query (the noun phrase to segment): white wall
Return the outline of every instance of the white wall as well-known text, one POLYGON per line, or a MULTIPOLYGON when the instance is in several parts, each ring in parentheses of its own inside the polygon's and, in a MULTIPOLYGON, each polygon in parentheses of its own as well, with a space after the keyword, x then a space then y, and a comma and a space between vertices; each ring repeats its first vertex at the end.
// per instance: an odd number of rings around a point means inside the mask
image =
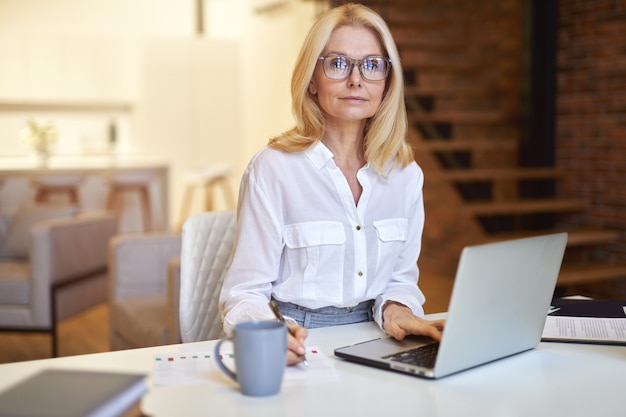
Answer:
POLYGON ((162 36, 192 36, 195 30, 195 0, 178 1, 164 0, 0 0, 0 18, 2 30, 32 30, 50 33, 101 34, 117 34, 133 37, 140 37, 153 35, 162 36))
MULTIPOLYGON (((199 168, 208 164, 229 163, 234 166, 237 160, 237 144, 241 141, 240 127, 236 116, 241 106, 239 90, 239 47, 234 41, 215 41, 198 38, 152 38, 142 41, 139 92, 135 114, 136 132, 135 149, 144 154, 152 155, 167 161, 170 166, 172 204, 169 209, 173 216, 178 215, 183 189, 183 183, 189 170, 199 168)), ((199 204, 201 198, 195 198, 199 204)))
MULTIPOLYGON (((121 150, 141 152, 152 157, 169 161, 172 167, 170 211, 174 220, 179 210, 184 172, 204 163, 229 162, 234 166, 233 182, 235 187, 249 158, 267 142, 268 138, 292 126, 289 86, 291 71, 303 37, 314 18, 316 7, 315 2, 297 0, 205 0, 205 34, 199 39, 195 32, 195 1, 146 0, 0 0, 0 104, 22 101, 129 102, 131 110, 114 113, 126 146, 121 150), (94 45, 99 45, 99 53, 93 53, 94 45)), ((111 119, 111 111, 85 112, 54 112, 61 132, 58 152, 83 151, 106 139, 106 129, 111 119)), ((0 108, 0 155, 29 152, 25 145, 16 143, 16 126, 34 111, 10 111, 0 108)), ((37 117, 52 117, 42 109, 33 112, 37 117)))
POLYGON ((206 30, 208 35, 214 38, 225 38, 238 40, 241 50, 241 69, 240 79, 241 107, 238 115, 242 136, 238 149, 237 178, 241 175, 250 158, 274 136, 292 127, 290 88, 291 73, 302 42, 320 7, 315 1, 292 0, 210 0, 207 5, 206 30))

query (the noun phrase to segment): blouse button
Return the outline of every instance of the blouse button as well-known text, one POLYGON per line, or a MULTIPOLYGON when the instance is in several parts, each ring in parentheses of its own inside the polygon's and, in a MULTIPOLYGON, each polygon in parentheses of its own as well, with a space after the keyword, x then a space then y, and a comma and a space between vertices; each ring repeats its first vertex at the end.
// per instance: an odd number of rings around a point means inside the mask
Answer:
POLYGON ((356 228, 357 231, 360 231, 361 230, 361 226, 359 225, 357 225, 356 228))
POLYGON ((356 274, 360 277, 364 276, 363 275, 363 272, 361 271, 360 271, 356 274))

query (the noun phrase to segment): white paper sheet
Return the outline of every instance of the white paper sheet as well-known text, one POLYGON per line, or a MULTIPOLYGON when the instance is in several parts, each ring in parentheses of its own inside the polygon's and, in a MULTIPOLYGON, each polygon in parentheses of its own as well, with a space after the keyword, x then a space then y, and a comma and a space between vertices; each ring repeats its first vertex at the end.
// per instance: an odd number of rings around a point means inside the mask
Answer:
POLYGON ((548 316, 545 325, 542 337, 547 341, 581 342, 592 343, 613 343, 626 344, 626 318, 604 318, 582 317, 558 316, 548 316))
MULTIPOLYGON (((202 384, 216 384, 222 386, 230 381, 217 366, 213 352, 192 352, 182 351, 175 354, 155 354, 153 360, 153 381, 155 386, 202 384)), ((305 382, 310 383, 314 381, 324 382, 337 377, 334 361, 325 355, 316 347, 308 347, 306 355, 309 366, 300 365, 286 367, 283 383, 283 387, 287 385, 294 385, 305 382)), ((236 372, 232 350, 222 349, 222 360, 226 366, 236 372)))

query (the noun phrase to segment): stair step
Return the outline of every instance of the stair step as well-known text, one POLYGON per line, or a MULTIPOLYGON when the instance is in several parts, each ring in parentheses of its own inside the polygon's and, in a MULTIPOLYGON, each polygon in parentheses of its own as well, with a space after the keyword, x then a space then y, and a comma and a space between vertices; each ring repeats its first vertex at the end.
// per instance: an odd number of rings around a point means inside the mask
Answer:
POLYGON ((595 264, 579 265, 563 265, 560 272, 557 283, 557 286, 575 285, 582 284, 586 284, 613 279, 626 278, 626 264, 593 263, 595 264))
POLYGON ((402 65, 403 69, 419 70, 421 72, 429 70, 435 70, 447 73, 452 73, 465 72, 474 70, 478 70, 482 67, 480 62, 462 57, 460 54, 449 53, 447 54, 442 52, 438 53, 421 49, 417 50, 406 49, 401 51, 402 65))
POLYGON ((476 85, 462 86, 456 86, 452 85, 446 86, 416 85, 405 85, 405 96, 410 97, 429 97, 433 96, 438 97, 465 97, 486 96, 486 89, 476 85))
POLYGON ((493 181, 502 180, 520 180, 553 179, 564 176, 564 172, 559 169, 551 167, 547 168, 530 168, 517 167, 513 168, 479 169, 461 169, 437 171, 430 171, 427 180, 433 182, 453 181, 458 182, 493 181))
POLYGON ((457 51, 467 46, 467 42, 454 41, 443 38, 431 38, 403 32, 394 33, 394 40, 402 56, 403 51, 408 51, 413 49, 443 51, 457 51))
MULTIPOLYGON (((378 11, 382 16, 390 27, 398 27, 407 26, 412 27, 417 26, 435 28, 439 28, 457 24, 459 14, 444 9, 438 10, 430 8, 418 7, 403 7, 399 5, 390 4, 383 7, 378 11)), ((438 3, 434 2, 430 5, 435 5, 438 3)))
POLYGON ((582 246, 602 244, 619 241, 620 237, 620 232, 616 230, 604 229, 590 229, 588 230, 584 230, 569 232, 568 239, 568 246, 582 246))
MULTIPOLYGON (((590 228, 581 228, 583 229, 572 230, 568 231, 568 239, 567 246, 572 247, 589 246, 619 241, 620 234, 618 230, 590 228)), ((548 229, 550 230, 526 230, 513 232, 497 233, 488 235, 482 243, 488 243, 507 240, 550 234, 560 232, 560 230, 548 229)))
POLYGON ((512 201, 484 202, 471 202, 463 204, 460 209, 466 213, 481 216, 513 215, 517 215, 539 213, 553 213, 576 212, 585 210, 589 205, 588 201, 580 199, 558 199, 533 199, 512 201))
POLYGON ((501 123, 503 120, 503 114, 499 111, 466 111, 462 112, 411 112, 408 116, 410 123, 453 123, 470 124, 501 123))
POLYGON ((391 28, 391 33, 400 51, 416 48, 421 49, 433 49, 442 51, 449 50, 458 50, 462 48, 467 48, 467 41, 458 29, 442 26, 437 28, 427 29, 421 28, 417 26, 400 26, 402 27, 391 28))
POLYGON ((417 138, 415 133, 409 132, 409 140, 415 150, 423 151, 447 152, 481 150, 515 150, 518 146, 518 140, 511 138, 487 139, 471 139, 431 140, 425 140, 417 138))

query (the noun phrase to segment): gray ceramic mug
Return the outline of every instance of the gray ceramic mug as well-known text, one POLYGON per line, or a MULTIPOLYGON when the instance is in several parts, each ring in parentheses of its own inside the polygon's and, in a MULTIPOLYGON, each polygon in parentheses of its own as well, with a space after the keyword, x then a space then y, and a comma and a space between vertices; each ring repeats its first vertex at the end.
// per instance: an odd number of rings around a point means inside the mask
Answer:
POLYGON ((220 340, 215 347, 215 356, 218 366, 225 374, 238 383, 242 394, 250 396, 269 396, 279 393, 286 365, 287 343, 287 330, 285 325, 277 321, 251 321, 237 324, 235 328, 233 338, 220 340), (233 341, 236 372, 227 368, 221 359, 220 348, 224 341, 233 341))

